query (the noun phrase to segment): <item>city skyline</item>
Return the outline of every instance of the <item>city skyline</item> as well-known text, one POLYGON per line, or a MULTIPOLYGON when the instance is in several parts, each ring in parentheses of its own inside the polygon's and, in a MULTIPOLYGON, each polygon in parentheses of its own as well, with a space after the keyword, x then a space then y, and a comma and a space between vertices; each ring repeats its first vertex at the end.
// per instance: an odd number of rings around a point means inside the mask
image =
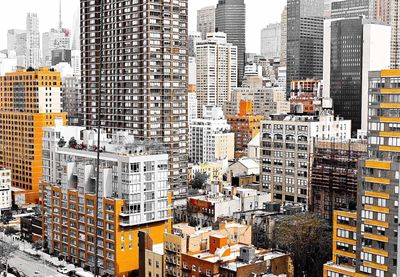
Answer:
MULTIPOLYGON (((58 28, 58 18, 59 2, 54 0, 41 0, 39 4, 33 1, 25 0, 19 0, 13 3, 7 4, 7 9, 0 10, 0 50, 6 49, 7 45, 6 33, 10 29, 25 29, 25 20, 20 20, 26 17, 26 13, 33 12, 38 14, 39 22, 39 27, 40 33, 48 32, 50 28, 58 28)), ((247 15, 252 15, 247 17, 246 24, 246 37, 247 43, 246 48, 246 52, 251 52, 260 53, 260 33, 262 28, 271 23, 279 23, 283 9, 285 5, 285 1, 279 0, 272 0, 267 3, 256 3, 260 0, 246 0, 247 15), (264 11, 268 9, 268 17, 264 11), (255 40, 259 43, 250 43, 255 40), (265 19, 259 19, 265 15, 265 19)), ((79 8, 79 0, 68 0, 68 2, 64 0, 62 3, 62 20, 63 26, 69 29, 73 29, 73 23, 75 15, 79 8)), ((197 10, 210 5, 216 5, 218 0, 202 0, 204 1, 189 0, 189 32, 195 32, 196 28, 197 10)))

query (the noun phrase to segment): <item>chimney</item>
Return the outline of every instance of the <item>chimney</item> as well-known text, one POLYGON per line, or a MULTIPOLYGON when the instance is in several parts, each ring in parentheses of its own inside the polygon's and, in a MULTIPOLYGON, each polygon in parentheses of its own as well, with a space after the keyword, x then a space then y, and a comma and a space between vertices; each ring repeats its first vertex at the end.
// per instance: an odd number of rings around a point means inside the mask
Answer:
POLYGON ((210 239, 210 253, 214 255, 217 249, 221 249, 228 244, 228 240, 227 237, 219 235, 211 235, 209 239, 210 239))

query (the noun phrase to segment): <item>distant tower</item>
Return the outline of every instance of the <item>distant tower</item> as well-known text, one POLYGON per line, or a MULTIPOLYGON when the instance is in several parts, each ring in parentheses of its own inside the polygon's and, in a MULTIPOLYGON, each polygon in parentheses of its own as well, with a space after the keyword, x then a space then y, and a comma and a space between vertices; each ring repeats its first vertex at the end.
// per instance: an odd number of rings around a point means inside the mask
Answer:
POLYGON ((287 3, 287 90, 290 91, 291 82, 294 80, 317 79, 318 80, 322 79, 323 71, 323 38, 324 20, 323 16, 324 10, 324 5, 323 1, 307 0, 288 0, 287 3))
POLYGON ((62 28, 62 9, 61 0, 59 0, 59 29, 61 32, 62 28))
POLYGON ((215 14, 215 26, 217 32, 223 32, 227 34, 227 42, 232 44, 238 47, 238 81, 240 86, 244 75, 245 62, 246 44, 246 6, 243 0, 219 0, 217 6, 215 14))
POLYGON ((39 22, 38 17, 36 13, 28 13, 26 23, 26 33, 27 31, 26 43, 27 47, 26 52, 26 68, 32 67, 36 69, 40 66, 40 43, 39 22))

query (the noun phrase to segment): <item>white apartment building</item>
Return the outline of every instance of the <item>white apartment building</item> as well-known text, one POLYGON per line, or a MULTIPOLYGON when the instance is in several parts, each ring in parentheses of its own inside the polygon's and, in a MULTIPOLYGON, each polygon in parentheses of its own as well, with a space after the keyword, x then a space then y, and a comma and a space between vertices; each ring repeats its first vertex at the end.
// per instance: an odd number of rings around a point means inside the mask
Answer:
POLYGON ((290 102, 286 100, 286 92, 284 88, 274 87, 275 88, 255 87, 241 87, 233 89, 231 99, 227 106, 226 111, 229 114, 235 115, 239 113, 240 102, 243 100, 253 101, 253 113, 259 115, 263 115, 268 116, 272 114, 286 114, 290 112, 290 102))
POLYGON ((351 121, 342 119, 334 116, 332 110, 323 110, 319 117, 313 116, 297 116, 289 115, 285 117, 262 121, 261 132, 261 178, 262 190, 269 192, 273 201, 292 202, 307 204, 309 191, 310 171, 312 167, 312 156, 314 144, 314 140, 327 140, 338 141, 349 140, 351 137, 351 121))
POLYGON ((201 164, 213 162, 221 160, 230 159, 234 159, 234 133, 230 131, 231 128, 224 116, 222 109, 219 107, 206 106, 208 107, 204 107, 203 117, 192 120, 189 125, 189 157, 191 162, 197 164, 201 164))
POLYGON ((12 206, 12 202, 11 183, 11 170, 2 168, 0 168, 0 215, 3 210, 10 210, 12 206))
POLYGON ((101 141, 100 166, 97 172, 97 130, 85 130, 79 127, 65 127, 56 122, 56 127, 44 128, 43 149, 43 175, 41 185, 41 192, 43 204, 43 214, 44 236, 49 248, 50 253, 67 257, 82 267, 94 265, 94 243, 98 243, 100 276, 106 272, 111 276, 123 276, 119 272, 121 264, 137 264, 138 250, 134 241, 139 230, 146 230, 150 233, 164 231, 172 217, 169 195, 168 168, 168 155, 163 147, 150 141, 137 141, 127 132, 118 132, 113 134, 112 139, 108 139, 105 131, 100 133, 101 141), (98 182, 98 213, 95 212, 96 188, 98 182), (95 234, 99 235, 94 241, 95 234))
POLYGON ((227 34, 219 32, 217 33, 211 33, 207 35, 207 40, 198 42, 196 48, 196 84, 199 113, 203 111, 203 106, 223 106, 230 100, 229 93, 232 89, 237 87, 237 77, 238 66, 237 47, 227 42, 227 34))

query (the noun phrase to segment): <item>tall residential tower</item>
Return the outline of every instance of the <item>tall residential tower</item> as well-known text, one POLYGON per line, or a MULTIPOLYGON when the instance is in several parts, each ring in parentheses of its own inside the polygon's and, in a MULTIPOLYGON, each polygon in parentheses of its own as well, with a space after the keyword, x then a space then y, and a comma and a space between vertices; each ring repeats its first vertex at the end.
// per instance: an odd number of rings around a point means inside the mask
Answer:
POLYGON ((188 0, 162 0, 126 1, 122 4, 104 5, 103 22, 103 41, 100 41, 101 24, 100 17, 100 1, 81 0, 81 37, 83 106, 84 124, 91 129, 97 127, 98 121, 99 81, 102 74, 101 102, 100 121, 103 128, 110 134, 116 131, 128 131, 138 139, 151 139, 167 147, 169 158, 169 181, 175 197, 186 194, 187 188, 188 139, 187 99, 188 42, 188 0), (101 42, 104 50, 100 54, 101 42))

